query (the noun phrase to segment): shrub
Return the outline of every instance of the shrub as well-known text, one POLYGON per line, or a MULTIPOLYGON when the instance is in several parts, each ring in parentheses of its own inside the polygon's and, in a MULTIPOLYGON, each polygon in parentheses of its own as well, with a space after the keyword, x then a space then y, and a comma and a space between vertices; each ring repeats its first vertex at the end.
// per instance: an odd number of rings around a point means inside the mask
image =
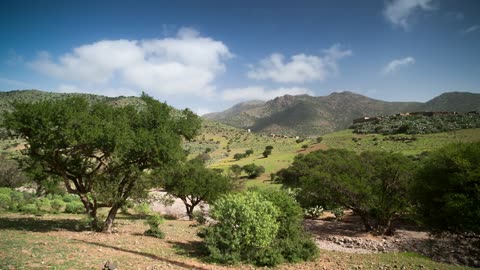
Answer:
POLYGON ((259 166, 253 163, 245 165, 242 168, 248 176, 248 178, 252 179, 256 178, 265 172, 265 168, 263 166, 259 166))
POLYGON ((40 214, 40 212, 37 207, 37 205, 33 203, 28 204, 24 205, 23 205, 20 210, 24 213, 27 214, 32 214, 36 215, 40 214))
POLYGON ((269 145, 265 147, 265 150, 273 150, 273 146, 269 145))
POLYGON ((8 210, 10 208, 11 202, 10 194, 2 193, 0 193, 0 210, 8 210))
POLYGON ((322 215, 324 211, 323 207, 317 205, 317 206, 310 207, 305 210, 305 215, 309 218, 314 219, 318 218, 322 215))
POLYGON ((207 219, 203 211, 199 210, 197 210, 193 212, 193 218, 199 225, 203 225, 206 224, 207 220, 207 219))
POLYGON ((142 216, 146 216, 150 215, 152 211, 150 205, 147 203, 142 203, 135 205, 134 208, 135 213, 142 216))
POLYGON ((75 201, 79 201, 79 199, 77 195, 70 194, 66 194, 64 195, 63 196, 63 201, 67 203, 75 201))
POLYGON ((270 155, 271 155, 271 150, 266 150, 268 149, 264 150, 265 151, 261 154, 266 158, 270 155))
POLYGON ((84 205, 80 202, 76 201, 72 201, 74 202, 67 203, 65 207, 65 213, 77 214, 81 214, 85 213, 85 209, 84 205))
POLYGON ((268 265, 271 261, 266 258, 273 255, 271 250, 279 228, 277 220, 280 211, 269 201, 256 192, 247 192, 243 193, 231 194, 217 200, 214 204, 211 211, 211 216, 218 222, 210 227, 205 228, 202 234, 210 258, 215 262, 227 264, 234 264, 241 261, 248 262, 252 262, 258 265, 268 265))
POLYGON ((435 233, 448 232, 458 234, 480 234, 480 142, 473 143, 461 143, 449 145, 431 153, 424 162, 418 173, 418 179, 413 189, 414 198, 417 202, 419 218, 423 222, 435 233))
POLYGON ((306 145, 305 143, 304 146, 303 144, 301 148, 303 149, 307 149, 308 147, 307 143, 306 145))
MULTIPOLYGON (((280 224, 278 233, 274 244, 275 248, 281 255, 281 260, 276 259, 278 263, 284 260, 288 262, 296 262, 310 260, 314 258, 318 255, 318 249, 315 243, 311 240, 309 235, 304 230, 302 224, 303 212, 301 207, 287 191, 268 189, 259 191, 262 196, 273 203, 280 211, 280 213, 277 220, 280 224)), ((271 257, 272 260, 277 257, 271 257)))
POLYGON ((247 156, 243 153, 236 153, 238 154, 234 154, 233 158, 236 160, 239 160, 246 157, 247 156))
POLYGON ((47 198, 40 198, 42 199, 37 199, 35 202, 35 204, 40 212, 49 212, 51 208, 51 204, 49 199, 47 198))
POLYGON ((317 137, 316 140, 317 143, 321 143, 323 141, 323 137, 317 137))
POLYGON ((149 229, 144 232, 144 235, 149 236, 155 237, 161 239, 165 238, 165 234, 160 230, 159 225, 161 225, 164 221, 164 220, 159 214, 155 213, 151 215, 146 219, 145 224, 149 226, 149 229))
POLYGON ((344 208, 342 207, 337 207, 332 210, 332 214, 334 215, 336 220, 342 220, 342 217, 343 219, 345 213, 344 212, 344 208))
POLYGON ((12 211, 20 211, 21 207, 26 204, 25 193, 12 190, 10 194, 11 201, 10 204, 9 210, 12 211))
POLYGON ((66 204, 63 200, 57 199, 55 199, 51 201, 50 205, 53 212, 54 213, 60 213, 62 209, 66 206, 66 204))

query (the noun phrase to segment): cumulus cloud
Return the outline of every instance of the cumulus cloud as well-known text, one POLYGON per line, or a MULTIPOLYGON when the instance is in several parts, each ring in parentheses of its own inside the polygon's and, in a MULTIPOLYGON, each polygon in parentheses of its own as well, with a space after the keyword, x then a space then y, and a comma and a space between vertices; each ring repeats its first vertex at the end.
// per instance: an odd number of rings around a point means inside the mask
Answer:
POLYGON ((383 11, 385 18, 393 24, 402 28, 407 31, 410 25, 409 19, 414 12, 419 10, 428 11, 434 9, 431 3, 434 0, 393 0, 388 2, 387 2, 385 7, 383 11))
POLYGON ((233 88, 222 91, 221 95, 223 100, 230 101, 253 100, 269 100, 279 96, 282 96, 287 94, 292 95, 299 95, 304 94, 313 95, 312 91, 306 88, 297 87, 283 88, 267 89, 261 86, 249 86, 251 87, 239 88, 233 88))
POLYGON ((213 111, 208 108, 204 107, 201 107, 194 110, 194 111, 197 115, 202 116, 204 115, 212 112, 213 111))
POLYGON ((471 26, 467 28, 462 31, 463 34, 469 34, 476 31, 480 30, 480 25, 474 25, 472 26, 471 26))
POLYGON ((329 76, 337 74, 338 70, 337 61, 343 58, 352 55, 352 50, 342 50, 339 44, 335 44, 330 48, 322 51, 325 55, 321 56, 301 54, 294 55, 287 61, 282 54, 274 53, 268 57, 260 61, 258 65, 249 67, 251 68, 247 75, 249 78, 259 80, 270 80, 281 83, 302 83, 312 81, 323 81, 329 76))
POLYGON ((382 73, 385 75, 393 72, 402 67, 410 65, 415 63, 415 59, 414 58, 409 56, 401 59, 397 59, 393 60, 389 63, 383 68, 382 73))
POLYGON ((138 40, 104 40, 74 48, 71 52, 65 54, 54 60, 48 52, 41 52, 35 60, 29 63, 30 67, 44 74, 64 80, 83 84, 85 88, 95 87, 100 89, 113 83, 120 83, 138 91, 143 90, 147 91, 155 96, 191 94, 202 95, 208 94, 214 90, 213 81, 221 73, 225 71, 225 61, 233 56, 226 45, 220 41, 207 37, 202 37, 196 30, 189 28, 181 28, 175 36, 162 39, 138 40))

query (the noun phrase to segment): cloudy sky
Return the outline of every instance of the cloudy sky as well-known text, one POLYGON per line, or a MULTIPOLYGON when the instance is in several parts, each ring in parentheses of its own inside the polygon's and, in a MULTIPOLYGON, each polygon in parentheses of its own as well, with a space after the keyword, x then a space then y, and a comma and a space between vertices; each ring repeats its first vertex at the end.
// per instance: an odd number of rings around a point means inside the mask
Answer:
POLYGON ((200 114, 224 109, 238 102, 255 99, 266 100, 285 94, 327 95, 335 91, 351 91, 379 99, 393 101, 426 101, 443 92, 452 91, 480 92, 480 0, 386 0, 372 1, 305 0, 181 1, 93 1, 1 0, 0 5, 0 90, 37 89, 54 92, 85 92, 110 96, 127 95, 138 95, 143 91, 178 108, 188 107, 200 114))

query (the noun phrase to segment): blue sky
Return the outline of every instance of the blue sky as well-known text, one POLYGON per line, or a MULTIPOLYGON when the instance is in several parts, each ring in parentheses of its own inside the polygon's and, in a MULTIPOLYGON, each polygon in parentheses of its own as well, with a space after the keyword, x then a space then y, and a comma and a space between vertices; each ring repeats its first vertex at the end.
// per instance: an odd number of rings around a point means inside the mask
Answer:
POLYGON ((443 92, 456 91, 480 92, 480 1, 470 0, 442 1, 438 0, 298 1, 89 1, 2 0, 0 4, 0 90, 35 89, 56 92, 85 92, 112 96, 125 95, 138 95, 143 91, 178 108, 188 107, 200 113, 222 110, 238 102, 254 99, 266 100, 282 94, 308 94, 318 96, 327 95, 335 91, 350 91, 387 101, 426 101, 443 92))

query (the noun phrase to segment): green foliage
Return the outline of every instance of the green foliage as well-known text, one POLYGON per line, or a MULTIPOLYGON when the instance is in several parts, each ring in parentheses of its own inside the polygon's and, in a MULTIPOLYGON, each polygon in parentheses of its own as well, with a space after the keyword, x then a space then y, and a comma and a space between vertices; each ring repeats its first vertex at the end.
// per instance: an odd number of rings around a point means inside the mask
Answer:
POLYGON ((441 115, 429 116, 390 116, 381 118, 375 121, 355 124, 351 126, 354 133, 363 134, 377 133, 378 134, 397 134, 401 133, 410 134, 424 134, 444 132, 472 128, 480 128, 480 114, 469 113, 467 114, 441 115))
POLYGON ((345 214, 344 211, 345 209, 342 207, 337 207, 333 209, 332 212, 334 215, 336 220, 342 220, 345 214))
POLYGON ((480 234, 480 142, 473 143, 462 143, 452 144, 431 153, 424 163, 418 174, 418 180, 413 191, 418 207, 419 218, 434 232, 448 232, 460 234, 480 234))
POLYGON ((232 172, 235 178, 238 178, 241 174, 243 170, 242 167, 236 164, 233 165, 229 168, 231 172, 232 172))
POLYGON ((207 219, 204 212, 200 210, 197 210, 193 212, 193 218, 199 225, 203 225, 206 224, 207 220, 207 219))
POLYGON ((21 171, 17 162, 8 158, 4 155, 0 153, 0 187, 5 187, 14 188, 22 186, 27 180, 26 175, 21 171))
POLYGON ((245 154, 247 157, 253 154, 255 152, 251 149, 248 150, 247 151, 246 149, 245 154))
MULTIPOLYGON (((258 191, 262 196, 274 204, 280 211, 277 221, 279 222, 279 230, 276 239, 275 238, 274 250, 280 253, 281 256, 279 261, 277 257, 277 263, 284 261, 291 262, 290 263, 310 260, 314 258, 318 255, 318 248, 315 243, 311 240, 309 235, 305 232, 302 225, 303 215, 303 210, 290 194, 283 190, 266 189, 258 191)), ((266 264, 269 265, 275 265, 276 263, 266 264)))
POLYGON ((261 154, 266 158, 270 155, 271 155, 271 150, 263 150, 265 151, 261 154))
POLYGON ((11 201, 10 194, 2 193, 0 193, 0 210, 8 210, 11 204, 11 201))
POLYGON ((51 201, 50 206, 53 213, 60 213, 62 209, 64 209, 66 207, 66 203, 62 200, 58 199, 55 199, 51 201))
POLYGON ((40 212, 49 212, 51 208, 51 203, 49 199, 47 198, 41 198, 36 200, 35 199, 35 204, 40 212))
POLYGON ((211 216, 218 222, 213 225, 205 229, 203 233, 205 244, 211 259, 216 262, 227 264, 234 264, 242 261, 249 262, 253 262, 257 264, 264 264, 268 262, 262 259, 268 254, 273 255, 267 250, 271 249, 277 234, 279 227, 277 220, 280 211, 269 201, 256 192, 248 192, 228 195, 217 200, 214 204, 211 211, 211 216))
POLYGON ((271 145, 269 145, 265 147, 265 150, 273 150, 273 146, 271 145))
POLYGON ((410 202, 408 198, 409 190, 415 169, 413 161, 400 154, 381 152, 364 152, 360 156, 351 151, 333 149, 325 151, 316 151, 306 155, 300 155, 296 157, 293 163, 289 168, 281 170, 278 174, 278 180, 287 187, 300 188, 296 198, 305 207, 311 207, 317 205, 324 205, 330 208, 341 207, 352 209, 357 214, 361 216, 367 230, 375 229, 382 233, 393 233, 391 219, 397 215, 402 214, 408 207, 410 202))
POLYGON ((65 209, 65 213, 78 214, 84 214, 85 212, 85 208, 83 204, 81 202, 77 201, 73 201, 73 202, 66 203, 65 209))
POLYGON ((28 203, 30 204, 26 204, 21 207, 20 211, 26 214, 30 214, 37 215, 41 214, 41 213, 38 209, 36 204, 32 203, 28 203))
POLYGON ((323 213, 324 211, 323 207, 316 205, 318 206, 307 207, 309 208, 305 209, 305 216, 309 217, 307 218, 315 219, 319 218, 323 213))
MULTIPOLYGON (((97 227, 95 214, 99 205, 119 209, 129 197, 140 198, 146 196, 149 189, 156 184, 148 177, 143 176, 146 170, 173 167, 186 156, 181 146, 183 138, 190 140, 195 136, 200 127, 200 119, 188 109, 174 115, 169 106, 144 94, 140 97, 143 107, 127 106, 112 106, 104 102, 89 103, 87 99, 80 97, 72 97, 61 100, 32 103, 18 103, 14 105, 14 110, 5 114, 4 127, 13 135, 26 140, 28 147, 22 152, 28 157, 25 162, 33 169, 41 167, 41 171, 47 171, 53 176, 61 176, 68 180, 65 187, 70 193, 79 194, 83 202, 87 213, 92 216, 93 226, 97 227)), ((103 226, 103 230, 110 230, 117 211, 111 211, 103 226)))
POLYGON ((146 219, 145 224, 149 226, 149 229, 144 232, 144 235, 149 236, 155 237, 156 238, 163 239, 166 235, 160 230, 159 225, 161 225, 164 221, 164 219, 158 214, 156 213, 151 215, 146 219))
POLYGON ((300 147, 303 149, 307 149, 308 148, 308 144, 305 144, 300 147))
POLYGON ((321 143, 323 141, 323 137, 319 136, 321 137, 317 137, 316 140, 317 143, 321 143))
POLYGON ((248 176, 248 178, 252 179, 256 178, 265 172, 265 168, 263 166, 259 166, 253 163, 245 165, 242 168, 248 176))
POLYGON ((238 161, 238 160, 242 159, 246 157, 246 154, 244 153, 237 153, 235 154, 234 154, 233 158, 238 161))
POLYGON ((144 203, 136 204, 133 208, 135 212, 135 213, 141 216, 149 216, 152 212, 150 205, 149 203, 143 202, 144 203))
POLYGON ((231 180, 220 173, 218 171, 206 168, 204 164, 196 160, 192 160, 182 164, 178 164, 175 169, 167 172, 163 171, 159 173, 162 179, 162 185, 166 192, 173 196, 182 200, 186 207, 187 213, 190 219, 193 219, 193 212, 195 207, 202 201, 209 202, 215 201, 219 196, 224 194, 233 189, 233 186, 231 180))

